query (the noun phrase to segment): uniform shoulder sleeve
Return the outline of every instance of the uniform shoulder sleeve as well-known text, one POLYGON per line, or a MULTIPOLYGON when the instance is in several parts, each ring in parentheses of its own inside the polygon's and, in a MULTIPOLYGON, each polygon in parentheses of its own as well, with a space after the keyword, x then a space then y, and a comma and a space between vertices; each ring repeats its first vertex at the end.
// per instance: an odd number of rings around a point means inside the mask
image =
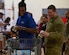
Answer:
POLYGON ((60 33, 63 32, 64 32, 64 24, 60 23, 58 24, 56 24, 55 27, 55 31, 60 33))
POLYGON ((62 24, 56 24, 55 27, 55 31, 53 32, 49 32, 50 34, 48 38, 49 41, 55 41, 56 42, 65 40, 64 39, 64 25, 62 24))

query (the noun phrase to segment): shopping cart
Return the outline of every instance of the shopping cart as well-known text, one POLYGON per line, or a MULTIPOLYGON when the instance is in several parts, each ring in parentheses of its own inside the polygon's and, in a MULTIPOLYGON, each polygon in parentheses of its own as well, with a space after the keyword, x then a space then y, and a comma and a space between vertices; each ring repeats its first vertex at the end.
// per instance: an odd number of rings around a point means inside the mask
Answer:
POLYGON ((41 55, 41 38, 27 39, 29 38, 24 38, 22 39, 11 39, 7 40, 8 46, 8 55, 41 55))

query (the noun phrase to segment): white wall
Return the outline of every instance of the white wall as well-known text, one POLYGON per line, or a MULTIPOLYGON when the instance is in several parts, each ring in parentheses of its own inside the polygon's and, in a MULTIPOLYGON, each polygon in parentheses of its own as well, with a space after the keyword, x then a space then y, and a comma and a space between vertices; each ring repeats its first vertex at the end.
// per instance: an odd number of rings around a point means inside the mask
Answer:
MULTIPOLYGON (((36 24, 39 20, 42 14, 42 8, 46 8, 50 5, 53 4, 57 7, 55 8, 69 8, 69 0, 25 0, 25 2, 27 5, 27 11, 31 12, 32 14, 33 12, 33 16, 36 22, 36 24)), ((18 15, 18 2, 21 0, 14 0, 15 13, 15 21, 17 19, 18 15)), ((7 3, 10 4, 10 2, 7 3)), ((9 0, 5 0, 7 1, 9 0)), ((10 0, 10 1, 11 1, 12 0, 10 0)))
POLYGON ((14 26, 18 17, 18 4, 20 0, 4 0, 5 1, 5 18, 8 17, 8 16, 11 17, 11 19, 13 19, 13 13, 14 13, 14 26), (14 7, 14 12, 13 12, 13 10, 12 10, 12 5, 14 7), (13 4, 13 5, 12 4, 13 4))
POLYGON ((42 8, 46 8, 50 5, 53 4, 58 8, 69 8, 69 0, 26 0, 25 2, 27 3, 27 7, 28 11, 32 12, 35 20, 37 23, 38 21, 39 20, 41 15, 42 15, 42 8))

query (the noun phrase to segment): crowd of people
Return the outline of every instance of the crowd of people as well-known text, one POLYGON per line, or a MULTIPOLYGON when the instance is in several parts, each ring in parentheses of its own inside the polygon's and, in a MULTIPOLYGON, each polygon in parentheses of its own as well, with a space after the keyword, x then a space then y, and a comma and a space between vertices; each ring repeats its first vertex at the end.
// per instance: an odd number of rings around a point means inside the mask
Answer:
POLYGON ((40 34, 40 36, 41 40, 42 38, 41 47, 41 55, 69 55, 69 11, 67 11, 65 17, 66 15, 67 21, 65 25, 64 24, 62 20, 58 15, 56 11, 56 7, 53 5, 49 5, 47 9, 48 10, 48 14, 42 14, 41 18, 40 19, 39 24, 36 24, 33 17, 32 13, 25 11, 27 10, 26 3, 25 4, 24 0, 22 0, 18 5, 19 12, 18 11, 18 15, 19 13, 18 18, 15 26, 11 26, 12 27, 8 30, 10 31, 7 31, 8 26, 10 26, 10 23, 11 18, 9 17, 8 16, 4 22, 3 19, 2 20, 4 14, 1 12, 0 13, 0 52, 4 52, 2 50, 3 46, 2 48, 3 35, 7 36, 6 37, 6 41, 8 39, 12 39, 14 37, 18 38, 35 39, 33 38, 39 34, 40 34))

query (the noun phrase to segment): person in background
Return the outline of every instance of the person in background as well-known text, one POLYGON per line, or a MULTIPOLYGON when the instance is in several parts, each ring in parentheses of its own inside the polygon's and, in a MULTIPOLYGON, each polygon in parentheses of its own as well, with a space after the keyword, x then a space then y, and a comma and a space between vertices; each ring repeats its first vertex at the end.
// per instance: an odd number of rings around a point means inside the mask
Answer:
MULTIPOLYGON (((40 19, 41 19, 41 21, 39 25, 38 26, 39 31, 40 30, 44 30, 45 32, 48 20, 47 14, 43 14, 40 19)), ((45 50, 44 45, 44 36, 42 39, 42 46, 41 51, 42 49, 42 55, 44 55, 45 50)))
POLYGON ((6 36, 6 40, 10 38, 10 33, 9 32, 11 32, 10 27, 11 23, 10 25, 11 18, 9 17, 7 17, 4 22, 8 24, 9 25, 4 26, 4 28, 5 32, 7 32, 9 33, 5 33, 6 36), (9 31, 8 29, 9 27, 9 31))
MULTIPOLYGON (((11 18, 9 17, 7 17, 4 22, 7 23, 8 23, 9 26, 10 24, 11 18)), ((7 25, 4 27, 5 29, 6 30, 7 25)))
POLYGON ((66 23, 65 32, 66 44, 65 55, 69 55, 69 9, 66 13, 67 22, 66 23))
POLYGON ((65 50, 67 53, 68 50, 66 48, 66 44, 68 43, 66 43, 68 39, 68 36, 69 32, 68 34, 69 29, 68 24, 69 26, 69 14, 68 16, 69 12, 69 11, 66 11, 66 16, 65 14, 66 17, 61 19, 64 21, 65 27, 65 40, 63 44, 62 51, 62 55, 65 55, 65 50))
MULTIPOLYGON (((8 17, 4 22, 3 19, 3 15, 4 15, 1 11, 0 14, 0 35, 1 33, 0 38, 0 42, 1 40, 6 41, 3 39, 6 39, 6 37, 1 37, 5 35, 7 36, 8 34, 10 37, 11 31, 6 31, 7 28, 6 28, 9 24, 10 26, 10 18, 8 17)), ((2 53, 5 53, 3 49, 5 49, 5 45, 2 50, 2 47, 0 52, 2 53)), ((2 44, 1 43, 1 45, 2 45, 2 44)))
POLYGON ((2 53, 3 46, 2 48, 3 44, 3 32, 2 32, 4 29, 4 25, 5 27, 6 23, 4 23, 3 19, 3 15, 4 15, 1 11, 0 13, 0 53, 2 53))
POLYGON ((47 14, 43 14, 40 19, 41 19, 39 26, 38 24, 38 29, 41 30, 46 30, 46 26, 48 21, 47 14))
MULTIPOLYGON (((6 36, 6 44, 3 50, 1 51, 5 54, 9 53, 8 52, 8 43, 10 43, 11 40, 16 39, 16 32, 14 32, 10 29, 12 29, 12 26, 14 26, 13 22, 12 22, 10 17, 7 17, 4 22, 8 25, 5 25, 4 28, 4 32, 3 33, 5 34, 2 34, 6 36), (9 41, 10 42, 8 42, 8 41, 9 41)), ((12 43, 12 45, 13 45, 13 44, 12 43)))
POLYGON ((60 17, 57 15, 56 11, 56 7, 54 5, 50 5, 47 9, 48 9, 48 14, 50 18, 50 19, 47 24, 46 31, 40 31, 41 35, 45 38, 45 55, 62 55, 62 47, 64 40, 64 24, 60 17))
POLYGON ((0 14, 0 32, 4 30, 4 26, 7 24, 3 21, 3 15, 4 15, 1 11, 0 14))

